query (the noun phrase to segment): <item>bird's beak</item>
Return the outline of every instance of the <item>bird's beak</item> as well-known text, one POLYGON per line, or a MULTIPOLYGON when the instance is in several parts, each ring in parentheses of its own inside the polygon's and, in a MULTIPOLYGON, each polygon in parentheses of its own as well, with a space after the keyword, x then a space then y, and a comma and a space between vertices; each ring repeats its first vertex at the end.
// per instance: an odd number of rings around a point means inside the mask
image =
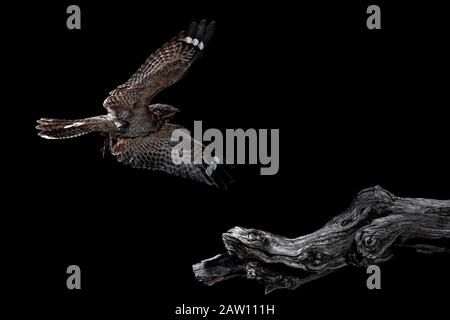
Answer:
POLYGON ((172 118, 176 113, 180 112, 180 110, 174 107, 173 106, 170 114, 169 117, 172 118))

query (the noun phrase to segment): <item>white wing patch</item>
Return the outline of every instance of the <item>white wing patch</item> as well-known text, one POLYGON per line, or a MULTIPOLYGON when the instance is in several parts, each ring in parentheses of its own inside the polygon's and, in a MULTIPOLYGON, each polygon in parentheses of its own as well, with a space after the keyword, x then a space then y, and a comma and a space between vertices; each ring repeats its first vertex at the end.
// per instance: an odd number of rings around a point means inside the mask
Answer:
POLYGON ((191 44, 195 47, 196 46, 198 46, 199 49, 202 50, 204 49, 204 45, 202 41, 199 41, 199 40, 195 38, 193 39, 190 37, 186 37, 182 40, 185 42, 189 44, 191 44))
POLYGON ((216 156, 215 155, 212 162, 210 162, 205 172, 208 176, 211 176, 216 169, 217 167, 217 163, 219 163, 219 158, 216 156))

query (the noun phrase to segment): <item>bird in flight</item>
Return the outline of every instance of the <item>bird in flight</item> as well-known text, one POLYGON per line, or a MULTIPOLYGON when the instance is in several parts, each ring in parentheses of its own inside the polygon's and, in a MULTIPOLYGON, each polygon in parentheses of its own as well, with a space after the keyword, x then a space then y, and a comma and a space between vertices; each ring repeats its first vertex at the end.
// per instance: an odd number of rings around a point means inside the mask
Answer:
MULTIPOLYGON (((204 159, 199 165, 193 162, 176 164, 172 161, 171 152, 174 147, 179 142, 170 140, 175 129, 183 128, 167 122, 180 110, 170 105, 164 104, 150 104, 153 98, 161 91, 179 80, 202 54, 214 33, 215 23, 203 20, 198 23, 192 21, 187 31, 181 32, 148 57, 144 64, 134 73, 128 81, 109 93, 103 104, 108 114, 83 119, 71 120, 40 118, 37 122, 38 135, 43 138, 50 139, 62 139, 78 137, 92 132, 101 133, 107 137, 106 144, 113 155, 121 162, 136 168, 141 168, 161 171, 187 178, 225 189, 232 179, 222 165, 218 165, 218 158, 204 159)), ((193 144, 200 144, 188 135, 193 144)))

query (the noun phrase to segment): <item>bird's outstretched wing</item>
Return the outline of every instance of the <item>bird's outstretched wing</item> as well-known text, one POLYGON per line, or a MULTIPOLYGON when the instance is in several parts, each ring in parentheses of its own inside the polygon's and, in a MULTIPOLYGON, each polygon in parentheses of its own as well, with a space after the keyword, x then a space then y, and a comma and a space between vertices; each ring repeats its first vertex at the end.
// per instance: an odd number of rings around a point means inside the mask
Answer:
POLYGON ((205 47, 210 40, 214 32, 215 26, 214 20, 208 24, 205 19, 198 23, 194 22, 190 24, 188 31, 183 31, 166 43, 149 57, 146 61, 132 76, 129 80, 112 91, 103 104, 105 108, 116 111, 126 108, 144 108, 148 106, 152 98, 160 91, 174 83, 184 75, 194 61, 200 57, 205 47))
MULTIPOLYGON (((182 127, 171 124, 166 124, 157 132, 144 137, 128 138, 122 138, 112 147, 112 154, 116 156, 118 161, 137 168, 156 170, 191 179, 224 189, 234 180, 231 177, 222 165, 218 164, 216 159, 206 160, 201 154, 202 164, 186 163, 175 164, 172 158, 172 151, 179 142, 171 140, 173 131, 177 129, 182 129, 182 127)), ((188 141, 201 147, 191 149, 195 153, 203 151, 203 146, 185 133, 182 138, 184 142, 188 141)))

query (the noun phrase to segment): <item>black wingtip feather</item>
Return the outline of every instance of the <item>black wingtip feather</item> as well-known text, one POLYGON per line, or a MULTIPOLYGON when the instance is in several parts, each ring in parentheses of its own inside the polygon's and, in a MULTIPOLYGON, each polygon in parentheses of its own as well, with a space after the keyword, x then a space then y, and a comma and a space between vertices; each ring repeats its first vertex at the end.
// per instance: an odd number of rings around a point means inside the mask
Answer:
POLYGON ((199 40, 200 41, 204 40, 203 39, 206 28, 207 21, 205 20, 207 19, 202 19, 198 25, 195 36, 195 38, 199 40))
POLYGON ((197 22, 191 22, 188 29, 188 36, 192 38, 195 37, 197 26, 197 22))
POLYGON ((179 40, 184 42, 191 46, 195 46, 195 55, 192 61, 196 60, 202 56, 204 49, 210 41, 214 33, 215 29, 215 20, 208 23, 206 19, 203 19, 199 22, 191 22, 188 28, 187 34, 186 32, 180 33, 181 37, 179 40))
POLYGON ((233 183, 234 181, 230 174, 227 171, 223 166, 224 165, 219 165, 214 172, 211 177, 217 187, 222 190, 227 190, 229 185, 233 183))
POLYGON ((215 20, 208 23, 206 19, 203 19, 199 22, 191 22, 189 26, 187 34, 190 38, 195 39, 196 39, 200 42, 202 40, 205 45, 209 42, 213 35, 215 30, 216 24, 215 20))
POLYGON ((205 33, 203 40, 204 44, 207 45, 211 39, 215 31, 216 25, 215 21, 211 21, 208 26, 205 33))

